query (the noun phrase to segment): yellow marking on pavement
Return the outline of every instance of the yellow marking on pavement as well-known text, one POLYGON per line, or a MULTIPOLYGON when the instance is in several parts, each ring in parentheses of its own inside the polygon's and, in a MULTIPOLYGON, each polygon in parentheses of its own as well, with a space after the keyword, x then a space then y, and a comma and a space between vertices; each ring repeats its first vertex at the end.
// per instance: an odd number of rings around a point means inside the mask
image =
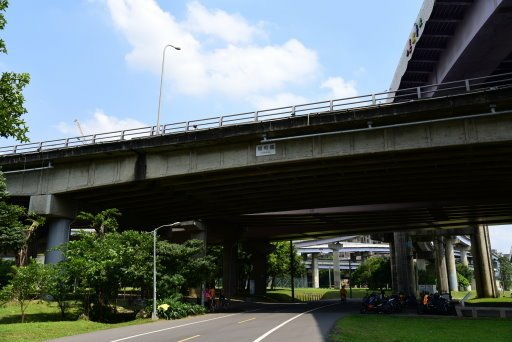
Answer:
POLYGON ((257 319, 254 317, 252 318, 237 322, 239 323, 237 324, 240 324, 250 321, 257 319))
POLYGON ((182 342, 194 339, 198 337, 200 337, 200 335, 196 335, 179 341, 177 342, 182 342))

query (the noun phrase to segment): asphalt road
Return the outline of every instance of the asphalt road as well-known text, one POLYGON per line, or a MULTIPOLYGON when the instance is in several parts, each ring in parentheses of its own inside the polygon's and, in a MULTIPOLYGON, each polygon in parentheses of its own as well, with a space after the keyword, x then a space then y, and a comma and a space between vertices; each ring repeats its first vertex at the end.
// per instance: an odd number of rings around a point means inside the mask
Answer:
POLYGON ((234 308, 231 312, 217 313, 210 314, 171 321, 162 320, 152 323, 100 331, 53 340, 61 342, 100 342, 104 341, 117 342, 145 342, 168 341, 183 342, 187 341, 196 342, 216 342, 237 341, 257 342, 262 341, 269 342, 273 341, 314 342, 327 341, 328 335, 336 320, 348 314, 358 312, 360 300, 341 304, 337 301, 322 301, 306 304, 248 304, 234 308))

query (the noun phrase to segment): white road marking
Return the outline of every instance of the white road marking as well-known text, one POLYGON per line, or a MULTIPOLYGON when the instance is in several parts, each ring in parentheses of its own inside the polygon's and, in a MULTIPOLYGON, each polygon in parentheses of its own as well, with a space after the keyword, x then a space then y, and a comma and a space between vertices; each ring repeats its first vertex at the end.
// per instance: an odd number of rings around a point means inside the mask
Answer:
POLYGON ((245 313, 256 312, 254 311, 262 310, 262 308, 258 308, 258 309, 251 310, 239 313, 231 314, 205 320, 184 324, 177 326, 166 328, 148 332, 130 336, 123 338, 110 341, 111 342, 116 342, 123 341, 134 338, 142 336, 156 333, 164 331, 176 329, 182 327, 193 325, 197 324, 211 321, 238 315, 245 313))
POLYGON ((335 305, 339 304, 337 303, 332 303, 334 304, 330 304, 319 307, 306 311, 295 316, 282 323, 279 325, 268 331, 264 334, 259 337, 255 340, 252 342, 259 342, 274 332, 290 322, 303 315, 307 313, 315 311, 319 309, 335 305))
POLYGON ((134 335, 119 339, 110 341, 111 342, 117 342, 126 340, 142 336, 156 333, 164 331, 176 329, 182 327, 193 325, 201 323, 207 322, 237 315, 238 314, 229 314, 231 315, 227 315, 210 319, 194 322, 189 323, 176 326, 157 330, 152 331, 135 335, 134 335))
POLYGON ((196 335, 185 339, 183 339, 177 342, 183 342, 194 339, 195 338, 200 337, 200 335, 196 335))
POLYGON ((249 319, 248 319, 238 322, 238 324, 240 324, 250 321, 257 319, 254 317, 249 319))

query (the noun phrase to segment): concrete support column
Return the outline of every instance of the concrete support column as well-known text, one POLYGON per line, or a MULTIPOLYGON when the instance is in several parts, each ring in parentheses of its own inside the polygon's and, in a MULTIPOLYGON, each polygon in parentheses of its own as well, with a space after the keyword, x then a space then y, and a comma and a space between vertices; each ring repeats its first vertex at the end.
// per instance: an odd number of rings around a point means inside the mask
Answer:
POLYGON ((445 238, 445 245, 446 265, 448 278, 449 290, 452 291, 458 291, 458 284, 456 267, 455 262, 454 249, 453 245, 455 241, 450 238, 445 238))
POLYGON ((410 274, 411 274, 410 281, 410 294, 414 295, 416 297, 420 296, 419 295, 418 279, 417 272, 416 260, 412 254, 411 254, 409 258, 410 274))
POLYGON ((474 232, 471 236, 472 252, 474 268, 474 273, 477 295, 480 298, 493 298, 498 296, 498 293, 495 280, 491 254, 488 227, 484 225, 480 225, 473 227, 474 232))
POLYGON ((312 274, 312 287, 315 288, 319 288, 319 272, 318 257, 319 253, 313 253, 311 254, 312 258, 312 264, 311 262, 312 268, 311 267, 312 274))
POLYGON ((63 254, 59 251, 49 251, 52 249, 60 245, 69 241, 70 231, 70 224, 75 216, 77 211, 77 204, 67 198, 54 195, 36 195, 30 197, 29 206, 29 211, 34 212, 39 215, 46 216, 49 228, 47 240, 47 244, 45 256, 45 264, 54 264, 63 260, 64 258, 63 254))
POLYGON ((414 273, 415 273, 414 268, 412 250, 412 242, 408 233, 402 232, 393 232, 394 244, 394 249, 396 268, 396 282, 397 292, 402 292, 406 294, 416 294, 416 287, 417 289, 414 273))
POLYGON ((251 255, 252 271, 251 275, 251 279, 254 283, 254 295, 263 295, 266 293, 267 283, 267 255, 272 251, 272 245, 266 241, 251 241, 249 248, 251 255))
POLYGON ((392 284, 391 283, 392 292, 395 293, 399 293, 399 289, 397 275, 397 268, 395 252, 395 244, 394 237, 392 237, 389 243, 390 251, 391 276, 392 284))
POLYGON ((437 237, 434 241, 436 262, 437 280, 437 291, 440 293, 449 293, 449 288, 447 272, 446 263, 446 257, 444 245, 442 237, 437 237))
POLYGON ((464 266, 468 266, 469 265, 467 253, 468 251, 468 247, 464 246, 460 248, 460 256, 461 262, 464 266))
POLYGON ((47 241, 47 250, 45 254, 45 264, 55 264, 65 259, 61 251, 50 250, 61 245, 69 241, 70 231, 70 224, 73 220, 66 218, 52 218, 48 220, 49 224, 49 231, 47 241))
POLYGON ((333 249, 332 250, 333 258, 333 268, 334 284, 334 288, 337 289, 341 288, 340 271, 340 266, 339 249, 343 246, 339 243, 331 243, 333 244, 329 244, 329 248, 333 249))
POLYGON ((233 297, 237 293, 238 287, 238 244, 236 240, 230 239, 225 239, 223 246, 223 291, 225 296, 229 298, 233 297))

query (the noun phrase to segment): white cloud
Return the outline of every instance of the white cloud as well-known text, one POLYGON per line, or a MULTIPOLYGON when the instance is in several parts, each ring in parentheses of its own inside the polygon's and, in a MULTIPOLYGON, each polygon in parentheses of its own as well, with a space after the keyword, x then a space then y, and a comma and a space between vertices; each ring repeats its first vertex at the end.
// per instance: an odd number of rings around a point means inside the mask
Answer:
POLYGON ((321 84, 321 88, 325 88, 330 90, 328 97, 332 99, 337 99, 351 97, 358 95, 357 91, 355 87, 355 81, 346 81, 340 77, 331 77, 321 84))
POLYGON ((275 91, 313 80, 317 77, 320 69, 316 52, 307 48, 299 40, 291 39, 282 44, 261 46, 255 41, 256 37, 264 34, 258 25, 251 25, 243 17, 218 10, 210 11, 196 1, 188 5, 187 17, 181 24, 171 14, 162 10, 154 0, 105 0, 114 25, 130 44, 132 49, 125 57, 127 62, 131 67, 152 72, 159 75, 162 58, 162 49, 168 43, 182 47, 181 51, 167 50, 165 75, 181 94, 200 95, 215 93, 233 97, 261 95, 262 92, 275 91), (200 40, 200 35, 216 39, 221 39, 222 43, 214 48, 210 48, 200 40))
POLYGON ((261 35, 265 35, 257 26, 251 26, 240 14, 229 14, 221 10, 210 11, 198 2, 194 1, 187 5, 188 13, 188 17, 184 25, 186 29, 192 32, 218 37, 228 43, 243 43, 251 41, 254 36, 261 35))
MULTIPOLYGON (((119 131, 149 126, 134 119, 128 118, 120 119, 116 117, 106 115, 101 109, 97 109, 93 114, 91 118, 84 120, 80 120, 80 126, 84 135, 91 135, 101 133, 119 131)), ((60 122, 57 126, 57 129, 62 133, 67 135, 78 136, 82 135, 77 125, 64 122, 60 122)))

